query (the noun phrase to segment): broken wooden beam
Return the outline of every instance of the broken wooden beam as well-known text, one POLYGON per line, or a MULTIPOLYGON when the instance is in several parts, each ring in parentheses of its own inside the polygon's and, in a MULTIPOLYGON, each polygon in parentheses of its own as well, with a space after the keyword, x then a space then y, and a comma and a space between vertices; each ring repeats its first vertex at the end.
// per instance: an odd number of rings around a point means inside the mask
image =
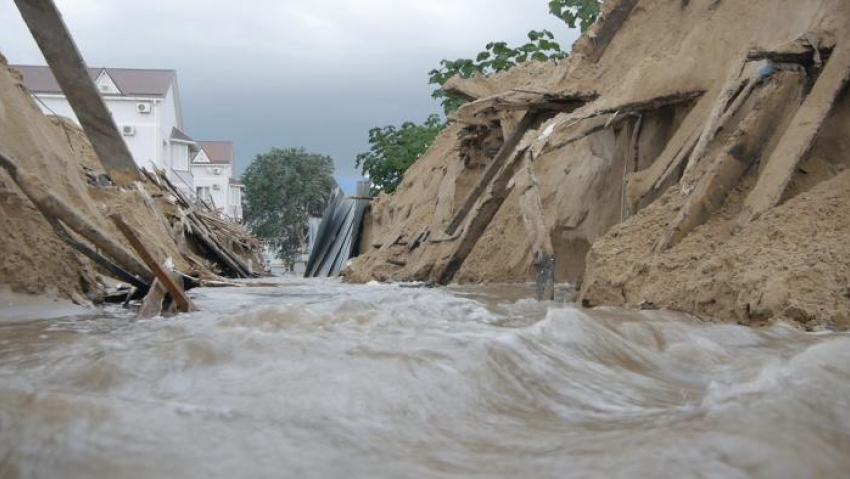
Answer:
POLYGON ((59 220, 51 217, 45 216, 45 218, 54 230, 58 237, 73 249, 87 257, 100 267, 107 273, 114 278, 129 284, 137 288, 142 291, 147 291, 150 285, 132 274, 120 266, 111 261, 90 247, 73 238, 67 231, 59 220))
POLYGON ((529 128, 536 122, 539 115, 533 112, 527 112, 521 119, 519 124, 512 134, 506 138, 502 146, 475 187, 465 199, 447 226, 445 230, 448 236, 452 236, 466 219, 469 213, 487 189, 487 188, 508 159, 512 157, 517 146, 529 128))
POLYGON ((35 176, 21 171, 13 159, 0 152, 0 165, 6 170, 22 191, 46 218, 55 218, 100 249, 113 259, 120 267, 148 283, 153 281, 152 273, 128 251, 99 227, 77 212, 54 194, 50 192, 48 187, 35 176))
POLYGON ((53 0, 14 0, 20 12, 84 131, 111 180, 117 185, 127 185, 142 179, 137 166, 107 107, 96 87, 82 56, 77 47, 53 0))
MULTIPOLYGON (((806 43, 802 43, 797 41, 780 48, 771 50, 765 49, 754 49, 747 53, 747 61, 769 61, 775 63, 794 63, 804 65, 813 65, 822 60, 829 54, 830 49, 826 48, 821 49, 812 45, 805 39, 806 43)), ((814 42, 819 42, 816 38, 814 42)))
POLYGON ((487 228, 507 197, 511 189, 511 179, 514 175, 519 158, 526 154, 527 148, 512 153, 510 158, 495 175, 485 194, 476 205, 475 210, 471 214, 470 220, 462 231, 454 250, 443 262, 438 268, 435 276, 440 284, 447 284, 451 282, 487 228))
POLYGON ((597 25, 594 34, 588 37, 592 43, 593 48, 588 55, 589 60, 594 63, 598 62, 604 53, 610 43, 628 19, 639 0, 620 0, 608 13, 604 18, 601 18, 597 25))
POLYGON ((595 92, 567 92, 559 93, 539 92, 523 90, 510 90, 508 91, 477 100, 466 104, 453 114, 453 119, 462 123, 477 125, 481 123, 481 117, 483 116, 489 119, 504 112, 544 111, 557 112, 571 112, 591 101, 597 99, 599 94, 595 92))
POLYGON ((709 143, 713 140, 722 124, 721 122, 725 112, 729 109, 730 103, 748 85, 756 80, 742 79, 742 75, 747 63, 747 52, 739 55, 731 67, 731 71, 714 104, 697 143, 685 166, 683 178, 689 178, 708 147, 709 143))
POLYGON ((161 264, 157 261, 144 245, 137 235, 124 221, 119 215, 113 213, 110 217, 118 229, 125 237, 137 253, 148 266, 167 291, 178 308, 182 312, 191 312, 197 310, 190 298, 186 295, 182 287, 171 277, 170 272, 165 270, 161 264))
POLYGON ((831 112, 838 97, 847 85, 850 78, 850 36, 846 35, 836 47, 810 93, 806 98, 779 143, 762 169, 757 183, 748 196, 737 221, 737 227, 741 228, 760 217, 768 210, 779 204, 800 162, 809 152, 817 134, 831 112))
POLYGON ((757 162, 772 136, 776 134, 777 124, 782 124, 783 119, 790 117, 799 102, 804 82, 803 74, 789 72, 777 76, 759 92, 758 100, 753 108, 730 137, 725 146, 701 177, 695 189, 689 194, 683 207, 658 244, 657 251, 662 252, 677 244, 695 229, 705 223, 711 215, 720 209, 728 196, 751 166, 757 162))
POLYGON ((630 215, 635 214, 647 198, 651 198, 651 193, 657 193, 663 184, 679 170, 682 163, 691 152, 699 137, 699 136, 714 100, 707 95, 703 95, 687 115, 666 146, 659 157, 646 169, 629 175, 626 187, 626 195, 627 207, 630 215))

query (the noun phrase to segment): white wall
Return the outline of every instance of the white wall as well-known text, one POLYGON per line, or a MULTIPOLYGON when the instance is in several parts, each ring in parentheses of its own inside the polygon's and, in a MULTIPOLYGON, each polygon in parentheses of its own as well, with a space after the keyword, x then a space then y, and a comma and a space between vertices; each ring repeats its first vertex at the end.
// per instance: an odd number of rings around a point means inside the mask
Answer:
MULTIPOLYGON (((160 132, 161 126, 157 124, 158 111, 162 100, 121 97, 107 97, 105 102, 121 132, 124 126, 131 126, 135 128, 135 135, 122 135, 132 155, 138 166, 150 169, 151 162, 159 168, 167 168, 161 146, 162 138, 160 132), (151 113, 139 113, 135 107, 141 102, 151 104, 151 113)), ((80 124, 64 96, 56 95, 38 94, 40 101, 36 102, 46 114, 55 114, 69 118, 80 124)))
POLYGON ((231 176, 231 165, 197 164, 193 164, 192 169, 193 179, 195 188, 204 187, 209 187, 214 206, 225 214, 229 213, 228 209, 229 189, 229 180, 231 176), (216 169, 221 170, 220 174, 213 173, 216 169), (213 187, 217 185, 217 190, 213 187))
MULTIPOLYGON (((170 135, 173 127, 182 128, 178 123, 177 107, 172 85, 164 98, 123 97, 107 95, 103 97, 120 131, 126 126, 135 127, 135 134, 131 136, 123 135, 124 140, 138 166, 149 169, 152 163, 159 168, 168 170, 172 168, 170 135), (138 113, 137 103, 148 103, 151 107, 151 113, 138 113)), ((70 105, 62 94, 39 94, 36 102, 45 114, 55 114, 69 118, 79 124, 70 105)))

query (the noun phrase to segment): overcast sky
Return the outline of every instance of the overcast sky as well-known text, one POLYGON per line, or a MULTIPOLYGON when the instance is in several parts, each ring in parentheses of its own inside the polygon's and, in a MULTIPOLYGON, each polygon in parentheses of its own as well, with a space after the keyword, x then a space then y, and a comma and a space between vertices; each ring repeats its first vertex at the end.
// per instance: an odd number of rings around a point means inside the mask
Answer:
MULTIPOLYGON (((239 173, 259 153, 273 147, 299 146, 334 157, 339 179, 359 177, 354 165, 356 153, 368 150, 367 135, 369 128, 410 120, 419 121, 441 109, 430 96, 427 74, 444 58, 472 57, 490 40, 504 40, 516 45, 524 41, 528 30, 548 28, 567 49, 578 35, 549 14, 546 0, 259 0, 221 1, 199 0, 55 0, 89 66, 177 69, 183 105, 185 129, 195 139, 233 140, 235 144, 239 173)), ((0 0, 0 50, 11 63, 45 64, 42 57, 11 0, 0 0)))

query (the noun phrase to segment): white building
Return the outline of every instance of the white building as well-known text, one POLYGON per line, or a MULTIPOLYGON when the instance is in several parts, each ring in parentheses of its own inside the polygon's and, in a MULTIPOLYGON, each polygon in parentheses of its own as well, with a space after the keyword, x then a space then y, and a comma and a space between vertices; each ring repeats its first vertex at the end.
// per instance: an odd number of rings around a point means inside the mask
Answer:
MULTIPOLYGON (((166 171, 169 179, 185 192, 194 192, 193 180, 191 174, 190 157, 198 152, 197 144, 184 133, 181 106, 176 71, 170 70, 104 68, 90 68, 89 73, 102 95, 138 166, 149 170, 153 166, 166 171)), ((21 72, 25 86, 31 91, 40 107, 47 114, 53 114, 69 118, 79 123, 50 69, 44 66, 11 65, 21 72)))
POLYGON ((191 163, 191 170, 194 181, 195 193, 199 200, 220 211, 236 221, 242 221, 242 195, 244 186, 233 179, 233 166, 234 154, 233 143, 228 141, 197 141, 199 151, 193 155, 191 163))

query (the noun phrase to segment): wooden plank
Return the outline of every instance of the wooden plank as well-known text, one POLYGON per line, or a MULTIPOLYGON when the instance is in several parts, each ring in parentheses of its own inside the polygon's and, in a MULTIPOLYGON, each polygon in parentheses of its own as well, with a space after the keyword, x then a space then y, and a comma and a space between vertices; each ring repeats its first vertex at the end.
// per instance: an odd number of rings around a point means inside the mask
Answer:
POLYGON ((518 152, 513 152, 511 157, 496 174, 485 195, 477 204, 468 223, 460 236, 453 252, 438 269, 435 275, 439 284, 448 284, 452 280, 487 228, 507 197, 510 191, 510 181, 514 174, 519 158, 526 154, 526 149, 518 152))
POLYGON ((630 215, 637 213, 643 200, 653 192, 657 192, 664 180, 673 174, 679 167, 684 158, 689 154, 699 137, 699 133, 713 101, 708 95, 703 95, 687 115, 668 143, 659 157, 647 168, 629 176, 626 188, 627 207, 630 215))
POLYGON ((45 218, 59 237, 61 239, 72 248, 87 257, 109 274, 114 278, 127 283, 143 291, 147 291, 150 287, 149 284, 137 278, 129 272, 100 254, 92 248, 76 240, 69 234, 60 221, 45 215, 45 218))
POLYGON ((705 223, 711 215, 721 208, 728 195, 736 186, 749 168, 757 161, 775 133, 777 122, 790 117, 799 100, 803 85, 803 75, 789 72, 778 76, 759 92, 759 100, 729 139, 723 149, 700 179, 695 188, 657 246, 657 251, 662 252, 678 243, 695 229, 705 223))
MULTIPOLYGON (((741 78, 744 69, 747 63, 747 56, 746 51, 736 59, 707 120, 694 150, 689 157, 683 175, 684 180, 690 178, 695 167, 702 158, 710 143, 715 137, 722 124, 721 120, 735 95, 741 92, 746 85, 741 78)), ((683 184, 688 185, 687 181, 683 184)), ((753 83, 754 80, 748 82, 753 83)))
POLYGON ((771 156, 765 165, 754 188, 748 196, 737 223, 738 228, 744 227, 780 202, 799 163, 809 152, 816 135, 831 112, 839 95, 844 89, 850 79, 850 37, 846 35, 837 45, 813 89, 803 103, 771 156))
POLYGON ((601 20, 595 33, 591 38, 593 49, 588 55, 590 61, 596 63, 601 58, 611 41, 615 38, 617 33, 626 22, 639 0, 620 0, 614 8, 609 11, 606 17, 601 20))
POLYGON ((117 185, 127 185, 142 179, 135 162, 112 117, 90 76, 84 60, 75 43, 56 6, 52 0, 15 0, 21 14, 100 160, 111 180, 117 185))
POLYGON ((493 159, 480 180, 461 205, 445 230, 448 236, 452 236, 466 219, 472 209, 484 193, 496 175, 504 165, 506 161, 514 155, 514 151, 522 138, 530 127, 534 124, 538 117, 538 114, 533 112, 527 112, 522 118, 519 124, 512 134, 506 138, 502 146, 497 154, 493 159))
POLYGON ((148 266, 165 288, 180 311, 185 312, 198 311, 191 300, 174 280, 171 276, 153 256, 147 249, 136 234, 123 220, 119 215, 113 213, 110 217, 115 224, 141 258, 148 266))
POLYGON ((234 275, 238 277, 249 278, 253 276, 246 265, 228 251, 215 237, 215 236, 203 222, 200 218, 195 215, 186 216, 193 228, 193 235, 229 268, 232 270, 234 275))
POLYGON ((57 219, 111 257, 120 267, 147 282, 153 282, 153 274, 128 251, 99 227, 77 212, 61 199, 49 191, 48 187, 38 178, 19 169, 15 160, 5 155, 0 152, 0 167, 4 168, 18 185, 22 191, 42 213, 45 217, 57 219))

